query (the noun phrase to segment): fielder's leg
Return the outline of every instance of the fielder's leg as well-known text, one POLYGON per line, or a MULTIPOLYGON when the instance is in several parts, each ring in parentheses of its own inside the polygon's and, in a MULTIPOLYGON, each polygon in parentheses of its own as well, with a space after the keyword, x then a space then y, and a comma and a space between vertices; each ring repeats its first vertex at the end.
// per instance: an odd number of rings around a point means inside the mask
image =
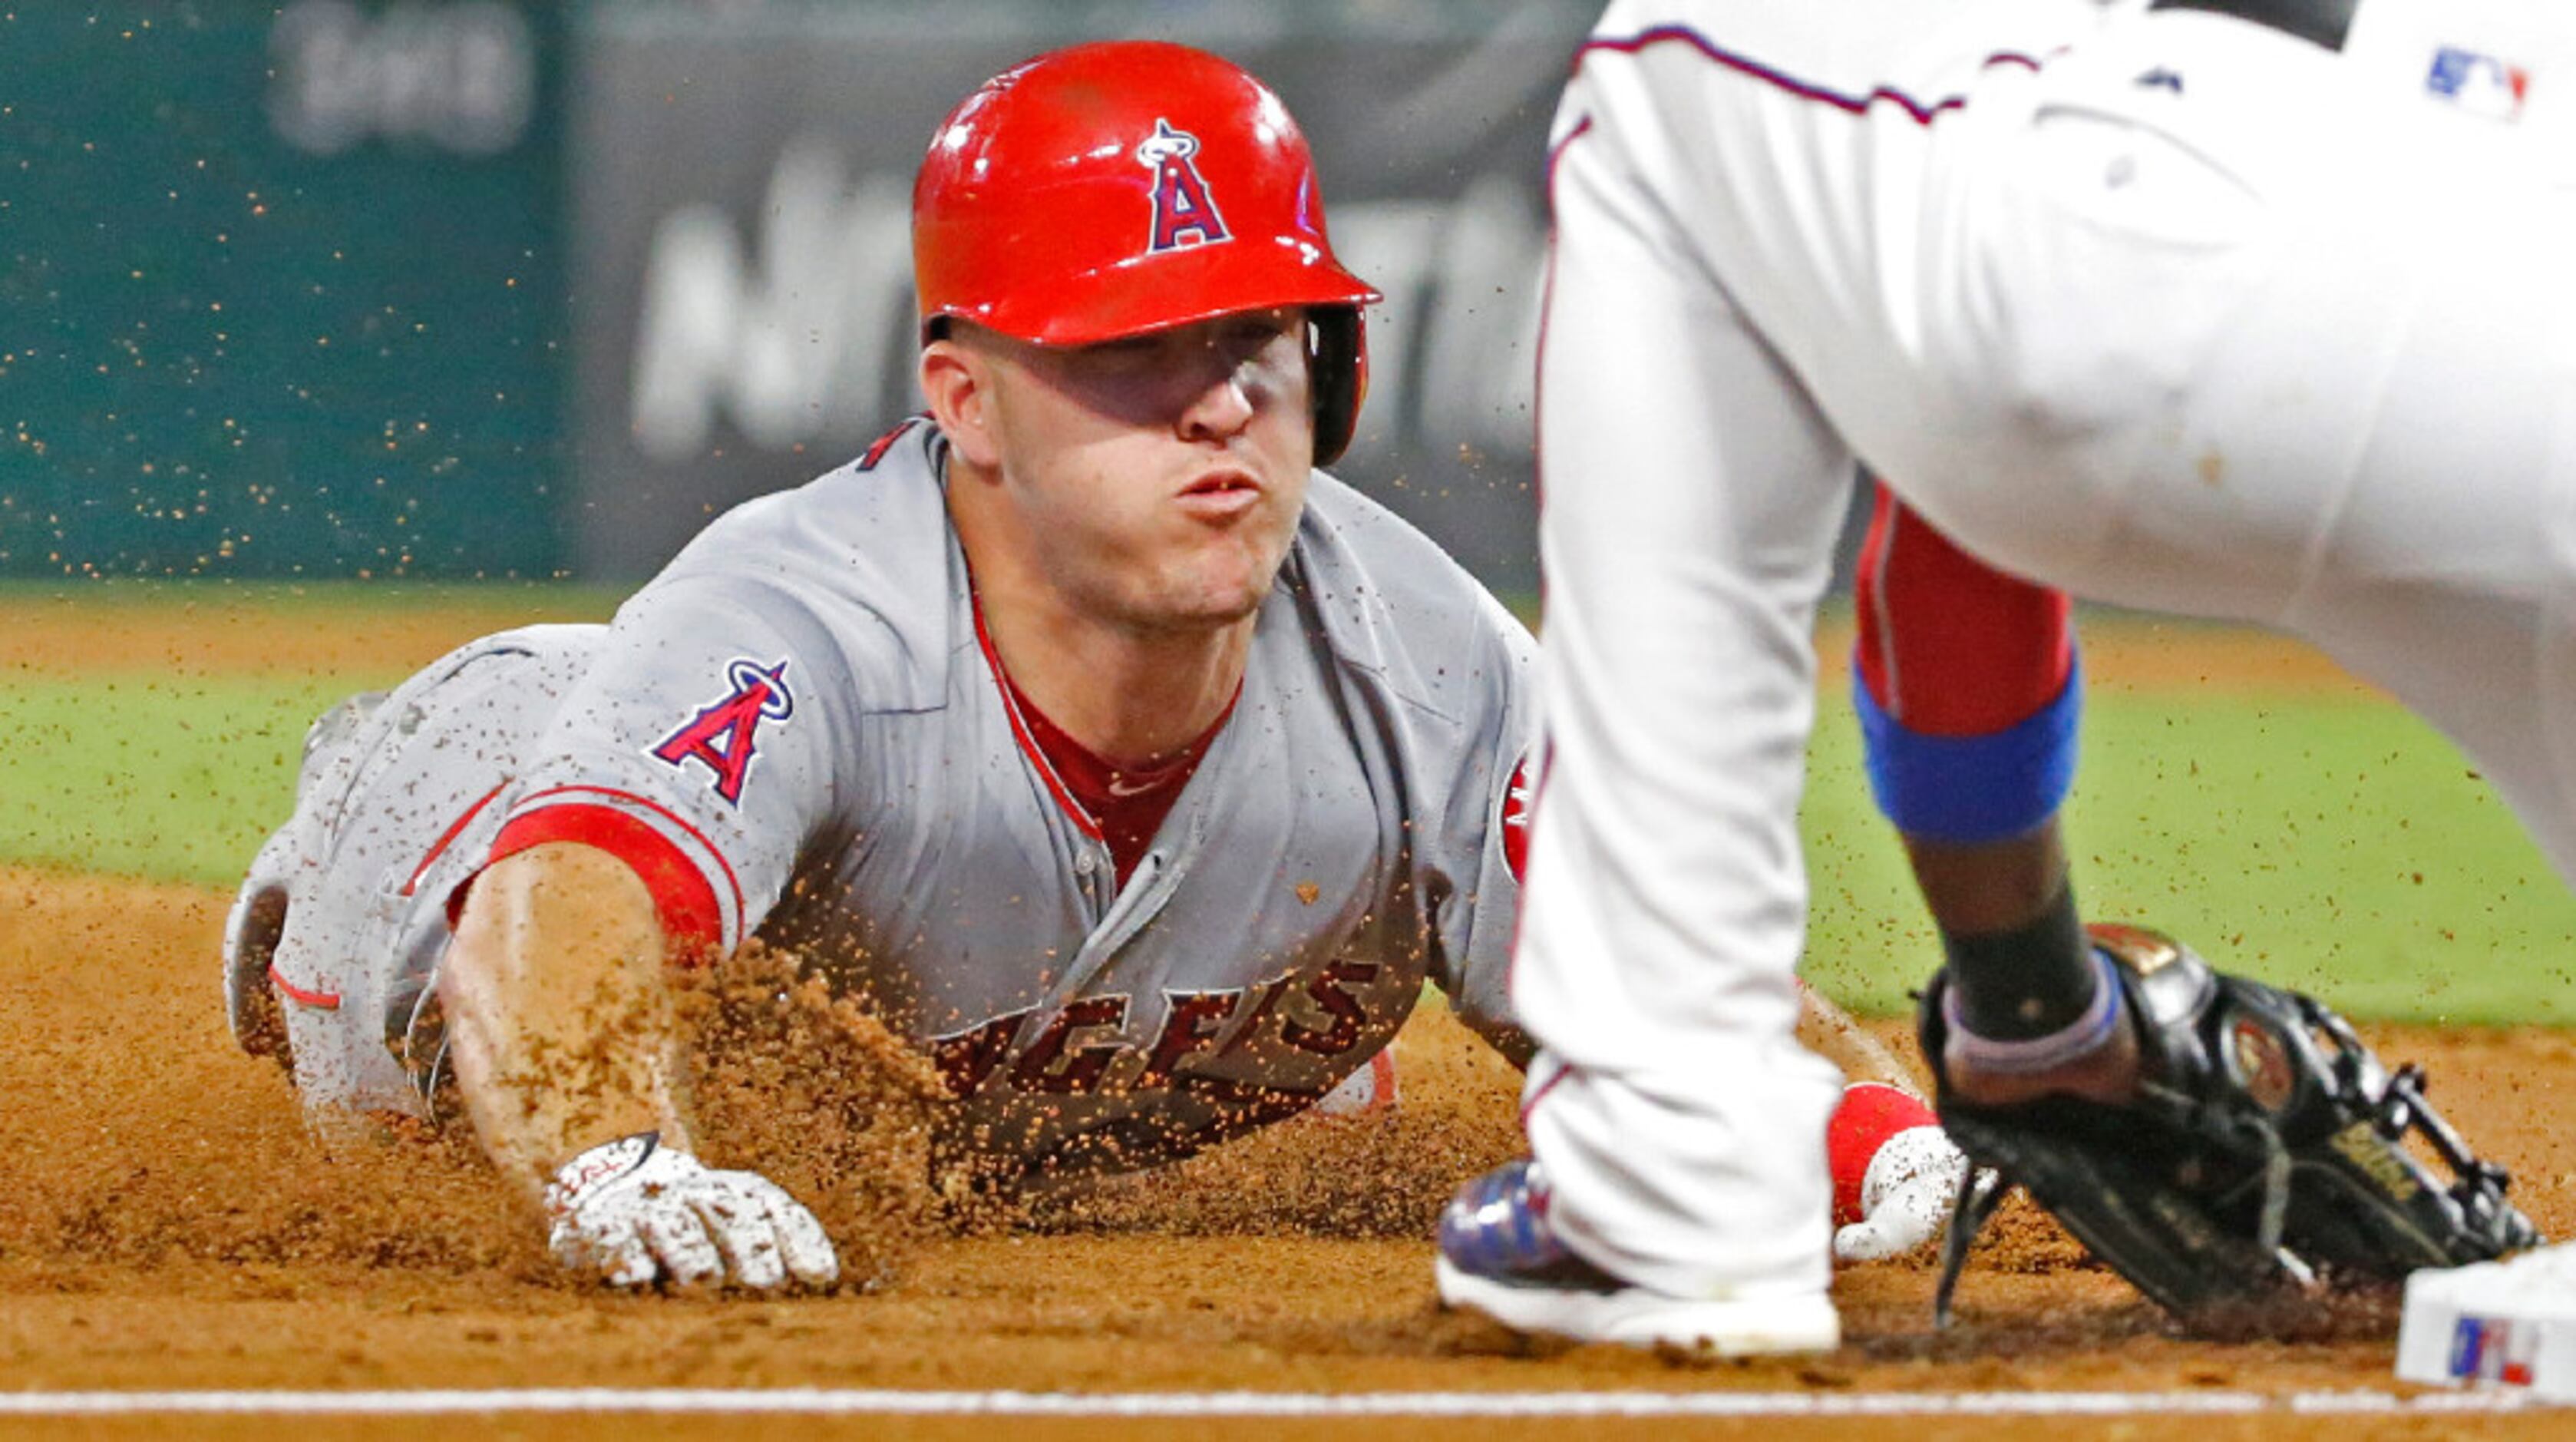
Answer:
POLYGON ((1540 675, 1547 758, 1528 860, 1513 977, 1514 1009, 1542 1045, 1524 1096, 1536 1173, 1498 1174, 1464 1196, 1444 1228, 1442 1295, 1522 1327, 1602 1340, 1702 1344, 1727 1353, 1833 1346, 1825 1124, 1841 1089, 1832 1069, 1793 1041, 1806 892, 1795 817, 1813 701, 1812 619, 1851 479, 1850 458, 1638 187, 1612 126, 1575 123, 1554 167, 1558 232, 1541 362, 1542 553, 1549 586, 1540 675))
POLYGON ((1855 572, 1855 690, 1873 796, 1904 837, 1914 872, 1941 936, 1970 1030, 1994 1040, 2021 1041, 2054 1033, 2082 1015, 2100 987, 2078 912, 2055 815, 2072 782, 2081 691, 2067 596, 1993 571, 1960 550, 1881 488, 1855 572))

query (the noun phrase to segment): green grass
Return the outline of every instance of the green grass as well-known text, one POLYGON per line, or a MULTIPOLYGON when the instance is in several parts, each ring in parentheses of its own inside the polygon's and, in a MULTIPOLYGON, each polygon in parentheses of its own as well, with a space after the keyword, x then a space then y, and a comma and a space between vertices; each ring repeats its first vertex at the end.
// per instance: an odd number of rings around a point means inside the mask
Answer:
POLYGON ((541 581, 316 580, 312 581, 133 578, 56 580, 0 579, 0 607, 35 608, 55 603, 90 613, 172 611, 194 606, 235 606, 326 622, 355 614, 504 607, 525 612, 528 620, 597 619, 606 616, 634 588, 541 581))
MULTIPOLYGON (((148 625, 155 614, 238 617, 245 623, 289 630, 336 631, 375 620, 426 615, 454 625, 460 641, 478 633, 476 627, 607 619, 634 588, 586 584, 519 582, 316 581, 312 582, 176 580, 33 581, 0 579, 0 625, 23 615, 36 624, 76 616, 97 620, 132 618, 137 626, 148 625)), ((14 683, 0 671, 0 694, 14 683)))
MULTIPOLYGON (((0 672, 0 843, 0 861, 228 888, 291 804, 295 762, 306 725, 324 706, 355 690, 396 684, 408 668, 393 664, 345 670, 310 667, 289 675, 208 675, 177 671, 105 670, 77 677, 0 672)), ((338 629, 366 619, 417 611, 458 615, 460 641, 478 625, 606 618, 624 593, 610 588, 526 583, 129 581, 0 582, 0 610, 38 617, 57 605, 89 615, 215 610, 291 634, 338 629)))
MULTIPOLYGON (((2223 696, 2148 697, 2098 693, 2088 698, 2084 765, 2066 818, 2080 901, 2089 917, 2141 921, 2180 935, 2224 967, 2311 992, 2354 1016, 2453 1023, 2576 1022, 2576 903, 2515 820, 2447 742, 2393 704, 2349 697, 2223 696)), ((1874 1014, 1907 1008, 1905 993, 1936 965, 1939 950, 1894 840, 1868 800, 1853 725, 1826 707, 1806 816, 1814 905, 1807 974, 1830 993, 1874 1014)))
POLYGON ((350 691, 400 680, 399 671, 319 677, 183 677, 130 673, 65 680, 16 678, 0 681, 0 727, 15 743, 0 755, 0 791, 10 815, 0 834, 0 860, 90 872, 230 886, 292 803, 295 765, 305 727, 322 708, 350 691))
MULTIPOLYGON (((2453 748, 2394 706, 2358 697, 2232 696, 2197 690, 2173 697, 2099 691, 2088 700, 2085 765, 2068 818, 2086 913, 2161 925, 2192 941, 2223 965, 2317 993, 2355 1016, 2435 1021, 2576 1023, 2576 902, 2453 748)), ((62 677, 0 673, 0 861, 227 887, 292 801, 293 759, 310 716, 347 691, 398 681, 399 668, 275 676, 194 676, 139 672, 62 677)), ((1808 974, 1829 992, 1866 1013, 1897 1013, 1939 954, 1892 837, 1868 801, 1849 712, 1832 699, 1823 708, 1806 817, 1815 909, 1808 974)), ((356 605, 507 601, 511 588, 425 588, 415 597, 279 589, 260 601, 319 627, 356 605)), ((596 617, 608 610, 609 593, 529 592, 530 615, 596 617)))

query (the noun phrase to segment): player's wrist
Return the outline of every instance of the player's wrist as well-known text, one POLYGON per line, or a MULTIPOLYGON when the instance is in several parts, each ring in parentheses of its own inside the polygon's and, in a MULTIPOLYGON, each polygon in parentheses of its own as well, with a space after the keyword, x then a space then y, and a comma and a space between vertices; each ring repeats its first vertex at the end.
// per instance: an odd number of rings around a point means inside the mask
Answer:
POLYGON ((629 1180, 650 1180, 645 1169, 668 1171, 695 1167, 694 1159, 679 1149, 664 1146, 658 1130, 647 1130, 595 1144, 571 1156, 555 1168, 544 1190, 543 1200, 548 1216, 559 1219, 573 1213, 604 1189, 629 1180))

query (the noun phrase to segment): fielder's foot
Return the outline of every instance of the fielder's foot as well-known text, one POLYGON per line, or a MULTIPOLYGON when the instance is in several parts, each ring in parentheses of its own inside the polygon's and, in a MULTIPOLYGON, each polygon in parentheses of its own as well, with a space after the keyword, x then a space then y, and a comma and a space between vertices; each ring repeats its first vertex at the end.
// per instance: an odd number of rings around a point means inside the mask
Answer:
POLYGON ((1566 1249, 1547 1220, 1548 1190, 1535 1161, 1516 1160, 1463 1185, 1441 1218, 1435 1276, 1444 1305, 1475 1310, 1516 1331, 1640 1347, 1668 1346, 1718 1357, 1829 1350, 1840 1344, 1839 1317, 1825 1294, 1746 1300, 1695 1299, 1666 1295, 1625 1283, 1566 1249))

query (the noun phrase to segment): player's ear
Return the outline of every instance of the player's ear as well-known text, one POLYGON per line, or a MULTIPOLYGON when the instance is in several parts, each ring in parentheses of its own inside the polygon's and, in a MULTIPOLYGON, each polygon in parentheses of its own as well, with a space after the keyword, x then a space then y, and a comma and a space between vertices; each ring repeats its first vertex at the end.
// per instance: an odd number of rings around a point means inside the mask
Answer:
POLYGON ((990 410, 992 370, 989 358, 955 338, 940 338, 925 344, 919 359, 919 382, 933 419, 960 459, 977 468, 989 470, 999 467, 999 457, 990 410))

